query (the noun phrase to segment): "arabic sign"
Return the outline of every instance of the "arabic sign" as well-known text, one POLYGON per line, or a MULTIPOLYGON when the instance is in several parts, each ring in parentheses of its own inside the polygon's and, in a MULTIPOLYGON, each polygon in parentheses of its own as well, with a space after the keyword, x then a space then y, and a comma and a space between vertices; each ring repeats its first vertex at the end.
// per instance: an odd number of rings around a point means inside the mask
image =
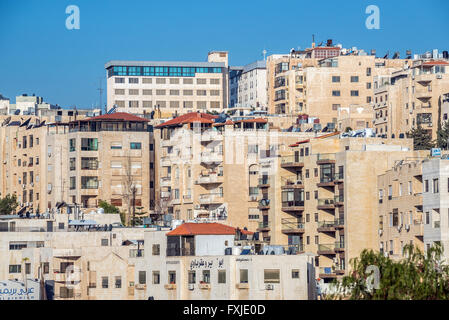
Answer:
POLYGON ((0 300, 40 300, 40 287, 39 282, 34 280, 28 279, 26 288, 22 281, 18 281, 10 280, 0 281, 0 300))
POLYGON ((190 270, 204 268, 211 269, 209 268, 214 268, 214 265, 219 268, 223 268, 224 260, 225 259, 220 259, 218 258, 210 260, 207 261, 201 258, 199 259, 193 259, 190 263, 190 270))

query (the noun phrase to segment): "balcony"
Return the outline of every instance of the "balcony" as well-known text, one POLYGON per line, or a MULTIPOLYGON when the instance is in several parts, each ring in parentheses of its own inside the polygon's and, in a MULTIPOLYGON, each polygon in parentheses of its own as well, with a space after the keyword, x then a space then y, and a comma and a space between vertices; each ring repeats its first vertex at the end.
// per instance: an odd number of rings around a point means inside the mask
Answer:
POLYGON ((321 153, 317 155, 317 163, 318 165, 325 164, 335 164, 336 160, 336 158, 335 153, 321 153))
POLYGON ((335 205, 334 200, 333 198, 326 198, 322 199, 318 199, 318 202, 317 209, 322 210, 324 210, 335 209, 335 205))
POLYGON ((161 157, 161 166, 164 167, 170 167, 172 162, 169 156, 164 156, 166 157, 161 157))
POLYGON ((335 267, 320 267, 319 270, 319 277, 322 278, 335 278, 338 276, 336 275, 340 275, 344 274, 344 270, 339 270, 335 267))
POLYGON ((335 242, 335 251, 338 252, 343 252, 345 248, 344 242, 342 241, 339 241, 335 242))
POLYGON ((223 198, 223 194, 219 193, 209 193, 207 194, 201 194, 199 198, 200 205, 201 204, 219 204, 223 203, 224 199, 223 198))
POLYGON ((221 163, 223 160, 223 155, 222 153, 214 152, 202 152, 201 155, 201 163, 209 164, 216 163, 221 163))
POLYGON ((320 178, 320 182, 318 183, 317 184, 318 187, 334 187, 335 185, 335 183, 334 176, 329 176, 325 175, 327 176, 323 176, 320 178))
POLYGON ((432 91, 424 90, 417 90, 417 92, 415 94, 416 98, 422 100, 430 99, 432 96, 432 91))
POLYGON ((283 218, 282 220, 281 218, 282 229, 282 233, 287 234, 293 234, 304 233, 305 231, 304 224, 304 220, 302 219, 288 218, 283 218))
POLYGON ((171 185, 171 177, 161 177, 160 182, 160 186, 163 187, 170 187, 171 185))
POLYGON ((334 198, 335 207, 336 206, 343 206, 344 204, 344 195, 342 194, 338 195, 337 194, 334 198))
POLYGON ((335 173, 334 177, 334 181, 335 183, 339 183, 343 182, 344 178, 344 173, 342 172, 338 172, 340 173, 335 173))
POLYGON ((333 255, 336 253, 335 250, 335 244, 319 244, 317 253, 320 255, 333 255))
POLYGON ((299 156, 293 155, 289 155, 291 156, 285 156, 281 158, 281 167, 284 168, 294 168, 303 167, 304 165, 304 158, 299 156))
POLYGON ((202 173, 195 182, 195 184, 201 185, 206 184, 218 184, 223 183, 223 176, 218 174, 214 172, 212 173, 207 173, 206 174, 202 173))
POLYGON ((201 142, 205 142, 218 141, 223 139, 223 135, 220 132, 216 131, 209 130, 204 132, 201 135, 201 142))
POLYGON ((257 231, 262 232, 270 231, 269 222, 267 221, 262 221, 264 222, 259 222, 259 225, 257 231))
POLYGON ((292 211, 303 211, 304 209, 304 201, 294 200, 290 201, 283 201, 282 204, 282 210, 287 212, 292 211))
POLYGON ((418 74, 420 75, 415 75, 415 81, 421 83, 426 84, 428 85, 434 78, 435 80, 435 74, 418 74))
POLYGON ((258 208, 260 210, 268 210, 270 207, 270 200, 268 199, 262 199, 259 201, 258 208))
POLYGON ((299 177, 295 175, 291 176, 284 178, 281 179, 282 183, 281 187, 282 189, 287 188, 299 188, 303 189, 304 187, 302 177, 299 177))
POLYGON ((263 178, 259 178, 258 187, 261 188, 268 188, 270 185, 269 178, 267 177, 261 177, 263 178))
POLYGON ((336 225, 335 221, 320 221, 319 223, 318 221, 318 226, 317 231, 320 232, 335 232, 336 230, 336 225))
POLYGON ((342 217, 340 218, 335 220, 335 226, 337 229, 341 229, 344 228, 344 218, 342 217))

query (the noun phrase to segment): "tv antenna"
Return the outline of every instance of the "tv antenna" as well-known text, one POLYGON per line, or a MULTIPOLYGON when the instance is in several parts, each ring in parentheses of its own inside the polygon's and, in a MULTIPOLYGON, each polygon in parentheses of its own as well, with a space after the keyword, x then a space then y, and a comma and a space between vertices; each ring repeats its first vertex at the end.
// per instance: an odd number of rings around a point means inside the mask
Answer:
POLYGON ((264 49, 262 52, 262 53, 265 61, 266 58, 267 50, 264 49))
POLYGON ((96 89, 99 91, 99 95, 100 101, 99 99, 100 105, 100 113, 102 110, 102 95, 103 91, 102 84, 102 79, 100 76, 99 80, 100 78, 100 84, 99 88, 96 89))

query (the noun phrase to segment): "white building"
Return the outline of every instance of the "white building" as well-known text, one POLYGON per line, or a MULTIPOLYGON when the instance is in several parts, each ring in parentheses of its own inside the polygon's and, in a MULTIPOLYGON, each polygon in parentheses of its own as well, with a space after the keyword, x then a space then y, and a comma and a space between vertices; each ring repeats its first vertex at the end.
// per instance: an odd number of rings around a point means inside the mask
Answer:
POLYGON ((258 240, 254 240, 254 234, 243 230, 239 233, 235 228, 216 223, 185 223, 172 231, 146 232, 144 241, 146 257, 136 263, 136 288, 145 289, 145 298, 169 300, 179 299, 184 300, 254 300, 315 299, 315 290, 314 257, 306 254, 299 255, 273 254, 283 252, 282 247, 272 249, 273 253, 266 255, 260 254, 263 250, 255 250, 256 246, 261 244, 258 240))
POLYGON ((254 62, 243 67, 230 67, 229 79, 230 97, 229 99, 231 108, 236 107, 247 107, 265 111, 267 107, 267 93, 266 62, 262 60, 254 62))

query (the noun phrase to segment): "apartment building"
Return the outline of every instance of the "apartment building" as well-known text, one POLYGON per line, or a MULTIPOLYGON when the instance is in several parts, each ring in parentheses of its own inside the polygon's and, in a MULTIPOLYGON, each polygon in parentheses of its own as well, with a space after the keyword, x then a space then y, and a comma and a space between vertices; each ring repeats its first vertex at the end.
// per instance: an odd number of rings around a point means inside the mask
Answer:
POLYGON ((374 79, 374 98, 372 102, 375 115, 373 122, 374 127, 378 135, 391 137, 402 137, 413 128, 415 128, 419 125, 432 134, 432 139, 435 139, 438 128, 441 123, 448 120, 448 111, 442 112, 442 106, 449 92, 449 62, 446 60, 414 60, 412 64, 387 76, 379 76, 374 79))
POLYGON ((3 216, 0 222, 0 255, 5 262, 0 267, 0 278, 6 280, 37 280, 42 289, 40 299, 47 300, 75 300, 116 299, 127 300, 142 299, 143 294, 135 286, 135 275, 134 268, 136 261, 144 257, 143 244, 143 228, 113 228, 111 223, 120 224, 120 218, 118 214, 85 214, 82 220, 77 220, 66 214, 56 214, 46 219, 19 219, 15 216, 3 216), (102 225, 109 225, 108 229, 102 225))
POLYGON ((338 121, 339 109, 344 108, 354 108, 371 102, 373 98, 373 76, 381 74, 390 74, 404 65, 407 60, 395 59, 382 59, 366 55, 347 55, 324 59, 317 62, 316 66, 304 66, 283 72, 275 77, 275 104, 274 113, 302 113, 312 116, 319 117, 322 127, 336 127, 338 121))
POLYGON ((379 251, 389 257, 395 260, 403 259, 404 253, 403 249, 406 244, 410 244, 421 250, 424 250, 424 242, 423 199, 422 195, 423 189, 423 179, 422 164, 428 153, 427 151, 419 151, 420 157, 416 158, 407 158, 397 161, 394 166, 383 174, 379 175, 377 180, 378 186, 378 191, 379 235, 379 251))
POLYGON ((446 261, 449 257, 449 236, 447 231, 449 224, 449 200, 447 195, 449 192, 449 161, 446 154, 445 156, 426 159, 422 164, 422 177, 423 181, 422 200, 424 243, 424 250, 429 249, 434 243, 438 243, 442 245, 444 250, 443 254, 446 261))
POLYGON ((107 109, 117 106, 117 111, 126 112, 139 115, 152 114, 154 118, 167 118, 198 110, 205 112, 206 110, 219 112, 228 107, 229 88, 228 67, 228 53, 224 51, 209 52, 207 62, 157 61, 110 61, 104 65, 107 72, 107 109))
POLYGON ((327 283, 339 276, 347 273, 350 259, 358 256, 364 248, 378 249, 378 225, 377 176, 392 167, 397 160, 415 156, 416 152, 412 151, 412 141, 407 139, 355 138, 339 138, 338 132, 323 136, 300 140, 280 150, 279 174, 268 178, 271 179, 264 203, 269 203, 269 207, 261 206, 260 208, 264 223, 257 229, 261 234, 261 238, 272 244, 282 244, 296 247, 297 252, 308 252, 318 255, 316 262, 316 274, 327 283))
POLYGON ((267 110, 267 77, 266 62, 262 60, 254 62, 243 67, 230 67, 229 76, 229 86, 230 90, 229 107, 246 107, 261 110, 267 110))
POLYGON ((156 208, 162 213, 169 213, 177 220, 213 220, 233 226, 244 226, 254 230, 262 222, 258 207, 264 181, 273 168, 273 161, 277 158, 280 145, 293 143, 298 139, 316 136, 314 132, 290 132, 270 131, 266 119, 253 117, 226 119, 204 113, 190 113, 167 121, 155 127, 156 158, 159 159, 156 180, 156 208))
POLYGON ((133 201, 140 212, 149 213, 154 203, 154 145, 152 131, 147 119, 121 113, 116 113, 81 119, 75 121, 46 123, 35 117, 25 121, 8 120, 0 128, 2 142, 1 195, 16 194, 19 204, 19 211, 38 213, 53 211, 60 203, 79 204, 84 208, 97 207, 99 200, 105 200, 130 213, 133 201), (133 199, 133 186, 136 192, 133 199))
POLYGON ((236 233, 236 229, 219 223, 185 223, 171 231, 145 232, 145 258, 137 263, 135 268, 139 275, 139 286, 145 286, 145 298, 152 297, 157 300, 204 300, 251 300, 255 299, 262 300, 316 300, 316 295, 315 277, 313 265, 313 255, 294 255, 278 253, 262 254, 254 250, 254 244, 259 241, 253 240, 253 233, 244 230, 240 233, 236 233))

